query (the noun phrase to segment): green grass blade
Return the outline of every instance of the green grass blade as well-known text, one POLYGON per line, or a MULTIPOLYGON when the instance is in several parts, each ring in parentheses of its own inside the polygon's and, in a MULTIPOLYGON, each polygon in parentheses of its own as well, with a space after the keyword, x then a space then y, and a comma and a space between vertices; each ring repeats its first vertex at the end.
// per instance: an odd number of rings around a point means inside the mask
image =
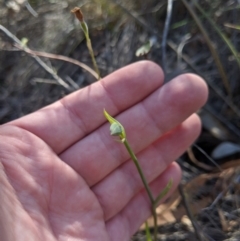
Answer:
POLYGON ((218 69, 218 70, 223 82, 223 84, 230 98, 232 96, 231 94, 231 90, 227 76, 220 59, 218 54, 212 43, 210 38, 209 37, 207 32, 201 22, 199 18, 195 12, 192 7, 186 0, 182 0, 183 3, 187 9, 194 20, 198 27, 202 33, 205 39, 210 51, 218 69))
POLYGON ((240 30, 240 25, 231 24, 229 23, 225 23, 224 25, 225 27, 237 30, 240 30))
POLYGON ((172 186, 173 182, 173 181, 171 178, 166 186, 160 193, 156 198, 154 202, 155 207, 156 207, 162 198, 165 197, 170 190, 172 186))
POLYGON ((234 56, 238 64, 238 65, 240 69, 240 60, 238 56, 238 52, 235 47, 232 43, 228 38, 221 30, 217 25, 203 9, 195 0, 193 2, 197 8, 201 13, 209 22, 215 30, 220 36, 226 44, 234 56))
POLYGON ((146 239, 147 237, 146 241, 153 241, 151 237, 149 226, 148 227, 148 222, 146 220, 145 225, 146 239))

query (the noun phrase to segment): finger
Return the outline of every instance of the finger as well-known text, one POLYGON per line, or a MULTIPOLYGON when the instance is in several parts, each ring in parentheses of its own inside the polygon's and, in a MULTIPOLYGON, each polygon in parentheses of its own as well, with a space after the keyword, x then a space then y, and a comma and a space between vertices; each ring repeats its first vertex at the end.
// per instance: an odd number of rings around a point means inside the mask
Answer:
MULTIPOLYGON (((172 162, 178 158, 198 136, 201 128, 200 121, 197 115, 194 114, 183 123, 171 132, 165 135, 154 143, 149 147, 138 154, 138 160, 148 182, 149 183, 159 176, 170 164, 172 162)), ((98 198, 103 210, 105 219, 106 220, 110 219, 124 208, 127 204, 143 187, 143 185, 138 172, 132 160, 130 160, 109 175, 102 181, 92 188, 93 191, 98 198)))
POLYGON ((103 79, 85 88, 71 94, 53 104, 34 113, 12 122, 10 124, 16 125, 33 133, 42 139, 58 154, 97 128, 106 121, 103 115, 103 109, 105 108, 111 112, 114 115, 130 107, 140 101, 151 93, 163 83, 163 72, 159 66, 149 61, 142 61, 123 68, 117 71, 103 79))
MULTIPOLYGON (((142 224, 151 214, 151 207, 149 198, 145 190, 143 190, 135 196, 122 211, 111 219, 106 223, 106 227, 110 237, 110 240, 117 241, 127 241, 138 229, 142 224)), ((165 197, 161 201, 161 203, 165 201, 173 192, 176 188, 181 178, 181 172, 180 168, 177 163, 173 163, 168 168, 162 175, 153 181, 150 185, 150 187, 156 197, 161 190, 165 188, 171 178, 173 181, 173 185, 171 189, 165 197)))
MULTIPOLYGON (((135 153, 137 153, 144 149, 159 138, 162 135, 177 126, 198 109, 205 103, 207 96, 207 89, 205 83, 198 77, 194 75, 182 75, 157 90, 141 102, 117 116, 117 119, 122 123, 126 130, 127 137, 135 153)), ((61 159, 67 163, 81 175, 90 186, 94 185, 120 165, 129 159, 129 155, 124 146, 114 140, 109 134, 109 125, 105 124, 100 128, 77 143, 60 155, 61 159)))

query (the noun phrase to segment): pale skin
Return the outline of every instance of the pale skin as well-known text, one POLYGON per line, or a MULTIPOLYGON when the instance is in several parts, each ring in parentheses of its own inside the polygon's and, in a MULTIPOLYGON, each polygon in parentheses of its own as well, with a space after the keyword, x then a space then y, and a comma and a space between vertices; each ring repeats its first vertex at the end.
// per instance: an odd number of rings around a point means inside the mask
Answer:
POLYGON ((114 140, 109 133, 109 126, 103 114, 104 108, 121 122, 125 128, 129 141, 137 156, 147 179, 154 194, 157 195, 167 184, 169 180, 173 179, 173 186, 163 201, 172 193, 179 183, 181 176, 181 171, 178 165, 174 162, 199 135, 201 127, 200 120, 195 113, 205 102, 207 98, 207 87, 203 80, 196 75, 184 74, 163 85, 163 74, 161 68, 153 63, 144 61, 126 67, 87 87, 67 96, 61 100, 36 112, 1 126, 0 131, 0 237, 1 241, 23 240, 40 241, 44 240, 79 241, 128 241, 141 225, 151 214, 150 203, 138 173, 135 167, 123 145, 114 140))

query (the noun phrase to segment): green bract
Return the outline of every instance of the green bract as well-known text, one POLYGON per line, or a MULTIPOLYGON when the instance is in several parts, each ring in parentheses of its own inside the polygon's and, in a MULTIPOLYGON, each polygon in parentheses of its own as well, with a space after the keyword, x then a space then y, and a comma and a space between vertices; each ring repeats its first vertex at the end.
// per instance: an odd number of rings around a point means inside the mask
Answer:
POLYGON ((104 115, 106 118, 110 123, 111 124, 110 129, 110 134, 114 136, 119 136, 122 141, 124 141, 126 138, 126 134, 123 126, 122 126, 120 122, 119 122, 107 113, 107 112, 104 108, 104 115))

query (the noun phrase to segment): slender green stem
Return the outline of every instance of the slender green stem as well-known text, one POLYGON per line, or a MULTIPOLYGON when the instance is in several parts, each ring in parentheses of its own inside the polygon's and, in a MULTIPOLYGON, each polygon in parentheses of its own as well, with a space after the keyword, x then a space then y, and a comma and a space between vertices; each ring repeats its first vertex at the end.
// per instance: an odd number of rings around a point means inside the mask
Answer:
POLYGON ((84 20, 84 17, 82 13, 80 8, 79 7, 76 7, 70 11, 75 14, 76 17, 79 21, 81 25, 81 27, 83 31, 87 42, 87 46, 94 66, 94 68, 98 75, 98 81, 101 77, 100 76, 100 72, 99 70, 95 59, 93 50, 90 37, 89 36, 89 32, 87 24, 84 20))
POLYGON ((158 229, 157 221, 157 217, 156 208, 154 204, 152 204, 152 213, 154 221, 154 241, 157 241, 157 234, 158 232, 157 227, 158 229))
MULTIPOLYGON (((154 220, 154 241, 157 241, 158 226, 157 225, 157 217, 156 208, 158 203, 161 199, 161 198, 165 196, 170 189, 172 185, 172 180, 170 180, 168 184, 156 198, 154 199, 152 192, 145 177, 137 158, 129 144, 126 137, 126 133, 123 126, 118 121, 108 114, 106 110, 104 110, 104 114, 106 118, 110 123, 111 124, 110 128, 110 132, 112 136, 118 136, 124 145, 127 150, 137 169, 143 184, 148 195, 151 203, 151 209, 154 220)), ((151 240, 149 233, 149 229, 147 224, 146 222, 146 227, 148 239, 148 241, 152 241, 151 240)))
POLYGON ((141 178, 145 188, 147 192, 149 197, 152 204, 154 203, 154 200, 153 195, 148 184, 141 168, 137 159, 127 140, 126 139, 123 141, 123 145, 124 144, 136 166, 141 178))
POLYGON ((145 221, 145 229, 147 240, 145 241, 152 241, 152 240, 149 228, 148 223, 149 222, 145 221))
POLYGON ((100 76, 100 72, 95 58, 92 46, 90 36, 89 38, 89 34, 86 34, 86 36, 87 46, 92 60, 94 67, 94 68, 98 75, 98 81, 101 77, 100 76))
POLYGON ((166 196, 166 195, 170 190, 172 186, 173 182, 172 179, 170 179, 167 185, 158 195, 155 199, 154 203, 154 207, 155 209, 158 205, 158 204, 162 198, 166 196))
POLYGON ((157 241, 157 217, 156 208, 154 204, 155 204, 155 201, 152 193, 145 177, 142 170, 137 158, 130 146, 127 140, 125 138, 123 142, 123 143, 128 151, 133 161, 136 166, 141 178, 145 188, 148 194, 149 198, 151 202, 152 209, 152 213, 154 220, 154 241, 157 241))

